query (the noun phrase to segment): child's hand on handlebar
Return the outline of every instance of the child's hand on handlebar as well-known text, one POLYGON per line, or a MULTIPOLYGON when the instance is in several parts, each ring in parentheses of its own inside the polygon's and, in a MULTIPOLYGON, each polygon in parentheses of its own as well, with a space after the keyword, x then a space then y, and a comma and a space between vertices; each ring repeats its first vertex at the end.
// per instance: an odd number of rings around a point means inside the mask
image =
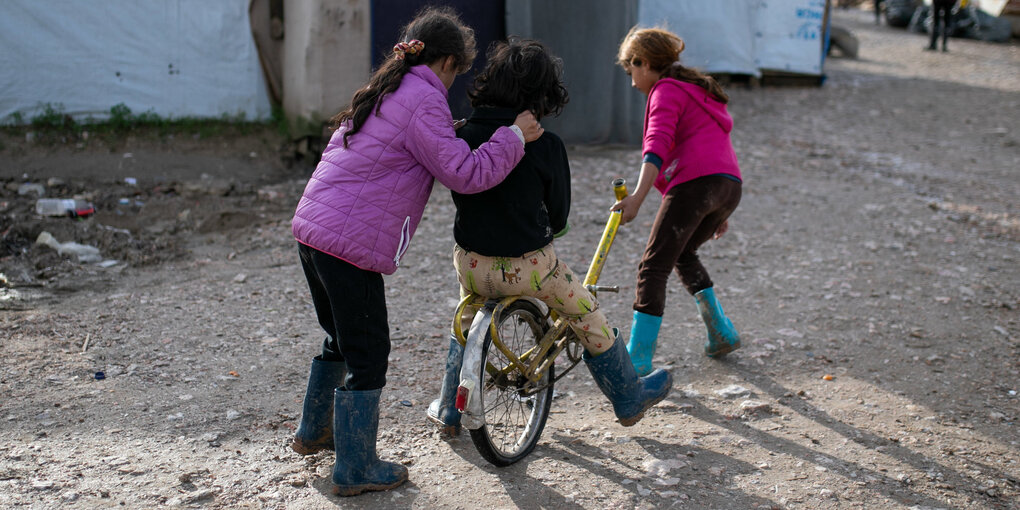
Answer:
POLYGON ((630 195, 618 201, 611 207, 611 211, 621 211, 621 219, 620 224, 623 225, 628 223, 636 217, 643 202, 634 195, 630 195))
POLYGON ((520 128, 524 136, 526 142, 531 142, 538 139, 544 132, 544 130, 531 111, 524 111, 519 114, 513 124, 520 128))

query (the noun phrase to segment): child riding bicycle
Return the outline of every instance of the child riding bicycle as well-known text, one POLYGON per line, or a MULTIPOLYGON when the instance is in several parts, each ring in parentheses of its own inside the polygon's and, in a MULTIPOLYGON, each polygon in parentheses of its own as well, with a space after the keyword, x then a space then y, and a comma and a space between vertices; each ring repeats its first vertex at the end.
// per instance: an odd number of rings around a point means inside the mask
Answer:
MULTIPOLYGON (((570 199, 569 163, 563 142, 548 130, 536 140, 525 145, 525 156, 505 180, 489 190, 471 194, 452 192, 456 206, 454 263, 459 277, 461 298, 472 292, 490 299, 524 294, 541 300, 567 322, 585 349, 584 360, 601 390, 608 396, 622 425, 634 425, 646 410, 666 397, 672 385, 671 374, 661 369, 638 379, 617 329, 610 327, 595 298, 582 284, 583 275, 578 276, 556 256, 552 240, 566 233, 570 199)), ((495 130, 512 122, 516 111, 531 110, 539 120, 545 115, 557 115, 569 99, 561 80, 561 63, 538 41, 514 38, 494 44, 489 48, 487 66, 476 78, 470 96, 474 112, 457 134, 473 148, 487 140, 495 130)), ((431 403, 427 415, 441 426, 445 434, 453 436, 459 433, 461 415, 454 406, 464 347, 452 336, 440 398, 431 403)), ((460 318, 466 332, 473 316, 466 314, 460 318)))

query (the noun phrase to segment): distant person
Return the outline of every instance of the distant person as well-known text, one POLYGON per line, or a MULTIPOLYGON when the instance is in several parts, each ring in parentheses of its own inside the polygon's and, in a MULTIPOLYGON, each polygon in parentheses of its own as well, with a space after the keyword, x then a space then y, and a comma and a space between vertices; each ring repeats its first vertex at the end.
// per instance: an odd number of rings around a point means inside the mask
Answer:
POLYGON ((933 0, 932 13, 932 21, 930 39, 930 43, 926 49, 930 51, 935 51, 937 39, 941 29, 942 41, 942 52, 948 52, 947 41, 952 25, 952 11, 955 4, 955 0, 933 0))
POLYGON ((616 203, 611 209, 622 211, 621 224, 627 224, 637 216, 640 207, 653 185, 663 195, 638 271, 631 333, 628 350, 638 374, 650 372, 665 307, 667 278, 672 270, 676 271, 686 289, 694 298, 707 330, 706 355, 717 358, 740 347, 739 335, 723 311, 708 273, 699 260, 697 250, 702 244, 725 233, 728 228, 728 219, 740 202, 742 185, 740 169, 729 136, 733 122, 726 109, 728 97, 713 78, 681 64, 679 58, 685 44, 677 35, 662 29, 640 29, 634 27, 619 46, 618 62, 632 79, 632 86, 648 96, 645 113, 642 150, 643 158, 637 187, 631 195, 616 203))
MULTIPOLYGON (((456 206, 454 259, 463 298, 473 292, 489 299, 523 294, 541 300, 566 321, 584 348, 583 358, 597 385, 612 402, 616 416, 625 427, 638 423, 646 410, 665 398, 671 389, 672 377, 664 369, 638 379, 618 330, 610 327, 594 296, 583 286, 583 276, 573 272, 556 254, 553 239, 566 233, 571 199, 569 162, 564 144, 556 135, 548 131, 526 146, 524 158, 504 181, 488 190, 477 193, 452 192, 456 206)), ((491 45, 485 68, 476 76, 470 96, 474 111, 458 133, 472 147, 479 147, 498 130, 512 122, 517 111, 533 111, 538 118, 558 114, 569 99, 562 82, 562 64, 538 41, 513 38, 491 45)), ((431 403, 427 415, 441 426, 447 436, 459 434, 461 414, 454 406, 464 348, 452 336, 440 398, 431 403)), ((460 318, 464 331, 468 331, 473 315, 460 318)))
POLYGON ((875 19, 875 24, 880 26, 881 20, 881 10, 883 3, 884 5, 884 0, 874 0, 873 5, 874 5, 875 19))
POLYGON ((543 130, 530 112, 521 113, 473 150, 455 134, 446 95, 456 76, 469 70, 476 53, 473 31, 449 8, 426 8, 405 27, 393 52, 363 87, 355 93, 348 108, 331 119, 337 127, 296 208, 292 227, 319 324, 328 333, 320 355, 313 359, 299 427, 291 448, 304 455, 335 448, 336 456, 331 478, 336 493, 343 496, 394 488, 409 478, 405 466, 379 460, 376 454, 380 394, 385 382, 390 345, 383 275, 394 273, 419 223, 435 179, 454 190, 466 193, 482 191, 501 182, 524 156, 524 143, 538 139, 543 130))

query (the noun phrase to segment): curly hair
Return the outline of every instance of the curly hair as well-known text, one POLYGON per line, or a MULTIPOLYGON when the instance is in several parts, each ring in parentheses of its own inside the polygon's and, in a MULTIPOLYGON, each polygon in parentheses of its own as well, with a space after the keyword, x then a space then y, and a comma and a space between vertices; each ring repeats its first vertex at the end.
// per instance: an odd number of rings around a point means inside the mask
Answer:
POLYGON ((491 44, 487 52, 487 61, 485 67, 475 78, 468 95, 473 107, 488 106, 511 108, 517 112, 529 110, 538 118, 558 115, 569 100, 568 93, 562 82, 562 61, 550 53, 544 44, 536 40, 512 37, 505 41, 498 41, 491 44))

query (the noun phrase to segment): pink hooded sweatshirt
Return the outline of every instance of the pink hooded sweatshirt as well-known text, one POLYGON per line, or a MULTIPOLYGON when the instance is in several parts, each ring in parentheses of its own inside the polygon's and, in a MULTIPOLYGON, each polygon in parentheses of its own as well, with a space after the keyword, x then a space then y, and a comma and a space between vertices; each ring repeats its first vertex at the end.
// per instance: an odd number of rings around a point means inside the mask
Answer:
POLYGON ((472 151, 466 142, 456 137, 447 98, 448 91, 434 72, 424 65, 410 68, 396 91, 383 98, 378 115, 374 109, 360 130, 348 138, 348 148, 343 147, 344 125, 334 133, 303 193, 292 221, 292 232, 298 242, 337 257, 362 269, 387 274, 395 271, 416 229, 436 179, 453 191, 466 194, 481 192, 499 184, 524 156, 524 147, 517 135, 507 127, 500 127, 487 142, 472 151))
POLYGON ((662 159, 662 164, 654 185, 664 195, 673 187, 681 183, 712 174, 726 174, 741 178, 738 162, 729 137, 733 122, 726 109, 726 105, 716 99, 700 86, 670 78, 661 78, 652 86, 647 103, 644 124, 642 154, 652 153, 662 159))

